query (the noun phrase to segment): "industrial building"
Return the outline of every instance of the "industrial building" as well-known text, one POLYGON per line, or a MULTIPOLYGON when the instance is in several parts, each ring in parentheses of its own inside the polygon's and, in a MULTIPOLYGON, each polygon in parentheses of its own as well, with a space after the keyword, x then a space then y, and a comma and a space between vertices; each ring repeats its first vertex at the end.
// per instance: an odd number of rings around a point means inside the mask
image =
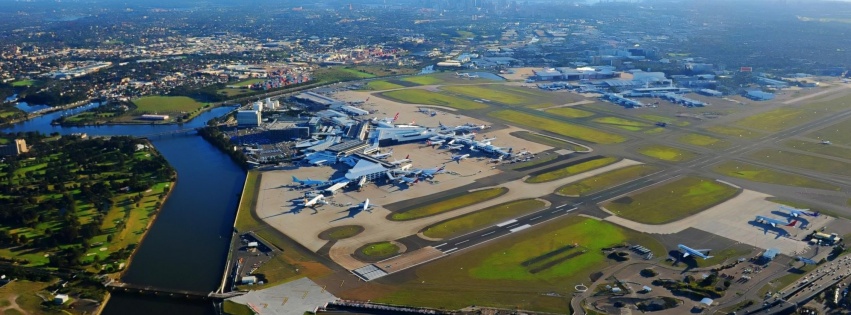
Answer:
POLYGON ((262 118, 261 112, 257 110, 239 110, 236 114, 237 123, 238 127, 255 127, 260 126, 262 118))
POLYGON ((345 102, 340 101, 317 93, 311 92, 305 92, 296 95, 292 97, 295 102, 299 103, 311 108, 319 110, 323 109, 327 109, 338 106, 346 105, 345 102))
POLYGON ((745 96, 753 100, 758 101, 766 101, 771 100, 774 98, 774 94, 757 90, 754 90, 746 92, 745 96))

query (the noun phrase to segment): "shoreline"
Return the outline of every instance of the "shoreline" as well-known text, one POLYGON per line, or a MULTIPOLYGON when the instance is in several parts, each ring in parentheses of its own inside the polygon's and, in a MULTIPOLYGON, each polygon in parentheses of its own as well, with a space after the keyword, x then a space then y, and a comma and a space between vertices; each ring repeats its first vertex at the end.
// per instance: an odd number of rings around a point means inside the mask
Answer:
POLYGON ((208 107, 203 107, 199 112, 183 122, 176 122, 176 121, 160 123, 156 121, 110 121, 102 122, 80 123, 69 123, 61 122, 57 123, 56 120, 51 121, 51 125, 58 126, 63 128, 76 127, 95 127, 104 126, 127 125, 160 125, 164 126, 169 125, 180 125, 189 123, 205 112, 222 107, 234 106, 238 108, 242 106, 239 104, 225 104, 224 103, 214 106, 212 105, 208 107))

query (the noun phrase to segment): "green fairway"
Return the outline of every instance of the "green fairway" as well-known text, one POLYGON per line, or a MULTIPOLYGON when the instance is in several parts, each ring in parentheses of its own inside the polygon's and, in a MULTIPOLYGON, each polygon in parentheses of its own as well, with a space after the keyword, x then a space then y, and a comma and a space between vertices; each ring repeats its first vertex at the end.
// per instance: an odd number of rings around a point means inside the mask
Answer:
POLYGON ((16 87, 28 87, 33 85, 37 83, 37 81, 30 79, 26 79, 28 80, 21 80, 15 81, 11 83, 11 86, 16 87))
POLYGON ((847 176, 851 176, 851 163, 844 162, 800 153, 781 150, 767 149, 763 149, 750 155, 751 158, 768 163, 790 166, 790 167, 806 169, 828 174, 847 176))
POLYGON ((809 121, 828 114, 824 109, 820 111, 816 110, 800 108, 780 108, 749 116, 733 123, 737 126, 770 132, 776 132, 798 125, 805 123, 809 121))
POLYGON ((471 305, 483 305, 496 307, 558 313, 565 313, 568 308, 569 298, 553 298, 540 293, 553 292, 565 296, 572 294, 574 285, 590 283, 589 275, 614 263, 600 249, 625 243, 639 244, 650 249, 657 255, 664 255, 665 249, 660 243, 646 235, 624 229, 606 222, 575 216, 570 216, 539 224, 535 228, 516 233, 511 237, 500 238, 456 255, 452 255, 414 269, 410 279, 396 286, 398 290, 366 297, 376 301, 403 305, 426 306, 449 309, 458 309, 471 305))
POLYGON ((633 165, 627 167, 618 169, 594 176, 563 186, 557 190, 557 193, 568 196, 576 197, 583 196, 639 178, 660 171, 659 167, 648 165, 633 165))
POLYGON ((700 212, 731 198, 738 193, 739 189, 718 182, 710 179, 689 176, 670 181, 660 185, 607 202, 603 206, 614 214, 636 222, 648 224, 662 224, 676 221, 700 212))
POLYGON ((535 133, 525 131, 521 131, 512 133, 513 136, 526 140, 542 144, 556 148, 565 148, 573 151, 580 152, 585 152, 589 150, 584 147, 576 145, 572 143, 548 136, 543 135, 535 133))
POLYGON ((762 133, 746 129, 728 126, 717 125, 719 126, 712 126, 705 129, 708 131, 717 134, 721 135, 735 138, 750 139, 755 139, 763 136, 762 133))
POLYGON ((367 244, 363 246, 356 250, 355 254, 357 257, 364 258, 369 261, 378 261, 395 256, 395 255, 399 254, 400 247, 390 242, 379 242, 367 244))
POLYGON ((433 85, 442 83, 445 81, 442 79, 437 77, 437 75, 420 75, 418 76, 414 76, 401 79, 403 81, 404 81, 420 85, 433 85))
POLYGON ((640 131, 652 126, 652 125, 645 123, 626 119, 615 117, 601 117, 591 120, 593 121, 602 124, 610 125, 619 128, 626 130, 633 131, 640 131))
POLYGON ((132 102, 138 107, 134 111, 136 115, 147 114, 176 114, 192 112, 201 108, 205 105, 191 98, 183 96, 146 96, 137 99, 132 102))
POLYGON ((840 187, 798 175, 794 174, 777 171, 767 168, 747 163, 736 161, 728 161, 723 163, 715 165, 712 170, 723 175, 759 182, 790 186, 803 187, 838 191, 840 187))
POLYGON ((539 129, 561 135, 567 137, 586 141, 594 143, 607 144, 621 143, 627 140, 625 137, 615 134, 574 124, 564 122, 511 110, 500 110, 488 114, 489 116, 526 127, 539 129))
POLYGON ((325 240, 339 240, 352 237, 357 235, 364 231, 364 227, 357 225, 346 225, 344 226, 339 226, 330 228, 324 231, 319 234, 319 238, 325 240))
POLYGON ((648 146, 641 147, 636 151, 643 155, 661 160, 673 162, 681 162, 690 160, 695 158, 697 154, 693 152, 680 149, 663 145, 650 145, 648 146))
POLYGON ((564 178, 581 173, 613 164, 621 160, 620 158, 612 157, 603 157, 601 158, 595 159, 567 166, 562 168, 531 176, 524 181, 527 183, 541 183, 548 182, 564 178))
POLYGON ((437 223, 423 230, 423 234, 428 237, 435 238, 451 238, 465 234, 512 218, 521 216, 541 209, 545 206, 544 202, 533 199, 523 199, 509 202, 490 207, 445 221, 437 223))
POLYGON ((682 120, 672 117, 668 117, 656 115, 646 114, 641 114, 643 115, 638 115, 638 117, 658 123, 659 122, 670 124, 677 126, 686 126, 690 125, 690 122, 682 120))
POLYGON ((556 108, 545 110, 546 112, 568 118, 582 118, 594 116, 595 114, 591 112, 579 109, 568 107, 562 107, 560 108, 556 108))
POLYGON ((381 96, 401 102, 415 104, 437 105, 450 107, 465 110, 470 110, 487 108, 488 106, 482 103, 475 102, 460 98, 448 95, 420 89, 407 89, 405 90, 399 90, 381 93, 381 96))
POLYGON ((680 142, 693 145, 714 148, 725 148, 729 146, 729 143, 720 139, 700 134, 691 133, 683 136, 678 139, 680 142))
POLYGON ((508 192, 508 188, 499 187, 495 188, 484 189, 453 196, 409 209, 405 209, 399 212, 395 212, 388 216, 388 219, 394 221, 404 221, 417 219, 434 215, 458 209, 496 198, 508 192))
POLYGON ((379 81, 371 81, 366 84, 366 89, 369 90, 377 90, 375 91, 386 90, 404 88, 404 86, 381 80, 377 80, 379 81))

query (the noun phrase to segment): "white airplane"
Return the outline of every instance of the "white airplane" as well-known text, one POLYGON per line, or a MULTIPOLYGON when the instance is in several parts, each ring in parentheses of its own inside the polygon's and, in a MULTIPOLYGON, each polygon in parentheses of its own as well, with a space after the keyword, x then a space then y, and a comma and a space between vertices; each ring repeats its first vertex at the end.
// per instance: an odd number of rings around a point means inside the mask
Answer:
POLYGON ((301 180, 296 177, 297 176, 292 176, 293 182, 298 184, 302 186, 308 186, 310 187, 323 185, 326 183, 325 181, 313 180, 309 178, 305 180, 301 180))
POLYGON ((426 143, 426 145, 434 147, 434 146, 441 145, 446 142, 444 141, 446 140, 438 140, 434 141, 430 140, 427 140, 426 143))
POLYGON ((782 211, 788 212, 791 217, 795 217, 796 218, 801 216, 802 215, 812 216, 815 217, 819 215, 818 212, 808 212, 806 211, 810 209, 800 209, 789 207, 781 204, 780 209, 782 211))
POLYGON ((389 162, 393 165, 399 165, 405 163, 411 162, 410 155, 408 155, 403 159, 399 160, 395 160, 391 162, 389 162))
POLYGON ((370 202, 368 198, 360 205, 361 211, 371 212, 371 211, 374 206, 369 204, 371 203, 370 202))
POLYGON ((414 178, 404 176, 399 178, 401 182, 405 182, 407 185, 411 186, 419 182, 419 177, 412 177, 414 178))
POLYGON ((481 142, 486 143, 490 143, 492 141, 498 139, 495 137, 491 138, 485 138, 481 140, 481 142))
POLYGON ((793 227, 797 224, 797 220, 793 220, 791 223, 787 221, 778 219, 771 218, 763 216, 756 216, 756 221, 766 224, 768 224, 772 226, 773 227, 777 227, 778 225, 782 226, 793 227))
POLYGON ((431 178, 435 176, 435 175, 443 172, 445 168, 445 166, 440 166, 442 167, 436 167, 431 169, 419 170, 415 171, 416 174, 419 175, 423 176, 427 178, 431 178))
POLYGON ((451 145, 446 148, 451 151, 456 150, 460 150, 464 148, 464 145, 451 145))
POLYGON ((821 141, 821 144, 828 145, 832 144, 830 143, 832 142, 828 140, 825 140, 821 141))
POLYGON ((682 252, 682 256, 683 258, 687 257, 691 255, 705 259, 711 258, 714 256, 707 256, 710 250, 711 249, 693 249, 686 246, 682 244, 679 244, 678 247, 682 252))
POLYGON ((460 163, 460 161, 465 159, 469 157, 471 155, 469 154, 463 154, 459 155, 454 155, 451 157, 452 161, 457 161, 455 162, 460 163))
POLYGON ((393 149, 392 149, 386 153, 377 153, 370 156, 377 159, 386 159, 393 154, 393 149))
POLYGON ((317 205, 323 205, 328 203, 324 200, 324 195, 318 195, 312 199, 308 201, 305 201, 304 206, 307 207, 314 207, 317 205))

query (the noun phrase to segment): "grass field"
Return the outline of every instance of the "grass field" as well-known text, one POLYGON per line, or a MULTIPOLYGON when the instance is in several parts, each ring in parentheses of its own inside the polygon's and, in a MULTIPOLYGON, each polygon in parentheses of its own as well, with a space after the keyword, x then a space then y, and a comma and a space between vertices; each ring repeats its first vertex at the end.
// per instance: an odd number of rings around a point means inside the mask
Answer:
POLYGON ((560 313, 566 312, 574 285, 591 283, 588 276, 614 262, 606 259, 601 249, 626 242, 643 245, 661 256, 665 248, 652 238, 642 234, 626 230, 609 223, 581 217, 572 216, 553 220, 507 238, 501 238, 476 247, 459 255, 452 255, 414 269, 415 274, 395 291, 359 297, 387 303, 457 309, 472 305, 483 305, 513 309, 518 308, 538 311, 560 313), (566 297, 545 296, 541 292, 554 292, 566 297))
POLYGON ((224 314, 235 315, 256 315, 249 306, 236 303, 225 299, 222 305, 224 314))
POLYGON ((819 140, 828 140, 835 144, 846 145, 851 145, 851 121, 847 120, 834 124, 808 134, 807 136, 819 140))
POLYGON ((456 85, 454 86, 445 86, 440 89, 450 92, 463 95, 468 97, 493 101, 508 105, 528 105, 540 107, 553 106, 553 102, 559 100, 551 95, 536 90, 519 88, 501 85, 456 85))
POLYGON ((705 129, 708 131, 720 135, 737 138, 748 139, 755 139, 763 136, 763 134, 759 132, 735 127, 717 125, 719 126, 712 126, 705 129))
POLYGON ((780 108, 749 116, 733 123, 736 125, 742 127, 769 132, 776 132, 798 125, 802 124, 827 114, 827 111, 817 111, 800 108, 787 108, 780 108))
MULTIPOLYGON (((11 298, 17 296, 14 301, 19 307, 29 314, 37 315, 44 314, 54 314, 54 312, 48 312, 43 309, 41 305, 43 300, 35 294, 40 293, 44 296, 50 296, 50 292, 45 291, 50 283, 38 282, 34 282, 22 280, 11 282, 0 288, 0 308, 11 305, 11 298)), ((3 315, 12 314, 26 314, 6 310, 3 315)))
POLYGON ((544 202, 533 199, 525 199, 513 201, 490 207, 445 221, 433 225, 424 229, 423 234, 428 237, 435 238, 450 238, 468 233, 503 221, 539 210, 545 206, 544 202))
POLYGON ((371 81, 366 84, 366 89, 369 90, 388 90, 393 89, 404 88, 404 86, 381 80, 376 80, 378 81, 371 81))
POLYGON ((662 224, 676 221, 700 212, 729 199, 736 195, 740 191, 735 188, 710 179, 689 176, 670 181, 657 186, 610 201, 604 204, 605 208, 617 215, 636 222, 648 224, 662 224))
POLYGON ((319 238, 325 240, 339 240, 352 237, 359 234, 364 231, 364 227, 357 225, 346 225, 344 226, 339 226, 330 228, 324 231, 319 234, 319 238))
POLYGON ((677 126, 681 126, 681 127, 690 125, 690 122, 682 120, 672 117, 668 117, 656 115, 648 114, 643 114, 638 116, 638 117, 655 122, 662 122, 673 125, 677 126))
POLYGON ((510 166, 511 169, 520 169, 533 166, 551 161, 557 159, 559 156, 556 154, 552 154, 545 156, 536 158, 532 160, 526 162, 516 163, 510 166))
POLYGON ((314 76, 318 82, 328 83, 337 82, 357 80, 376 77, 375 75, 370 73, 364 72, 354 68, 344 67, 329 67, 325 68, 321 68, 314 72, 314 76))
POLYGON ((530 177, 525 180, 526 183, 542 183, 557 180, 599 168, 616 163, 620 160, 620 158, 612 157, 604 157, 602 158, 596 159, 568 166, 559 169, 536 175, 530 177))
POLYGON ((556 108, 545 110, 546 112, 568 118, 582 118, 594 116, 595 114, 591 112, 579 109, 568 107, 562 107, 560 108, 556 108))
POLYGON ((435 74, 428 74, 426 75, 421 75, 405 78, 401 81, 410 82, 415 84, 424 85, 431 85, 438 84, 446 82, 435 74))
POLYGON ((14 87, 26 87, 31 86, 37 83, 37 81, 30 79, 26 79, 28 80, 18 80, 11 83, 11 86, 14 87))
POLYGON ((791 186, 838 191, 840 187, 798 175, 777 171, 767 168, 747 163, 736 161, 728 161, 723 163, 715 165, 712 170, 722 175, 744 179, 752 181, 773 184, 791 186))
POLYGON ((376 261, 385 259, 394 256, 398 254, 400 250, 399 246, 396 245, 390 242, 379 242, 375 243, 366 244, 360 248, 356 250, 356 255, 361 256, 370 260, 371 261, 376 261))
POLYGON ((134 111, 137 115, 146 114, 170 114, 189 113, 201 108, 205 105, 191 98, 183 96, 146 96, 137 99, 132 102, 138 107, 134 111))
POLYGON ((602 117, 591 120, 593 121, 602 124, 610 125, 619 128, 626 130, 633 131, 641 131, 653 125, 637 121, 631 120, 615 117, 602 117))
POLYGON ((831 156, 844 159, 851 159, 851 149, 833 145, 827 145, 817 142, 798 140, 787 140, 782 143, 787 147, 814 153, 831 156))
POLYGON ((232 84, 228 84, 231 85, 241 87, 245 87, 258 83, 265 82, 265 79, 249 79, 247 80, 246 80, 238 82, 232 84))
POLYGON ((618 169, 584 179, 564 186, 558 189, 557 193, 564 195, 577 197, 587 195, 600 190, 618 185, 657 172, 660 168, 655 166, 647 165, 633 165, 624 168, 618 169))
POLYGON ((751 158, 768 163, 790 166, 790 167, 806 169, 828 174, 832 174, 846 176, 851 176, 851 163, 842 162, 830 159, 793 152, 780 150, 764 149, 750 155, 751 158))
POLYGON ((542 144, 556 148, 565 148, 570 150, 579 152, 583 152, 587 151, 587 149, 569 142, 560 140, 555 138, 535 133, 525 131, 522 131, 511 134, 514 136, 526 140, 542 144))
POLYGON ((501 110, 499 111, 488 113, 489 116, 520 125, 532 128, 543 130, 567 137, 600 144, 611 144, 624 142, 628 139, 619 135, 582 126, 524 113, 510 110, 501 110))
POLYGON ((717 138, 704 135, 700 134, 687 134, 677 139, 682 143, 684 143, 699 146, 719 149, 728 147, 730 144, 727 142, 717 138))
POLYGON ((448 95, 420 89, 408 89, 404 90, 399 90, 381 93, 381 96, 406 103, 416 104, 437 105, 450 107, 463 110, 471 110, 487 108, 488 106, 482 103, 475 102, 448 95))
POLYGON ((392 213, 387 219, 397 221, 404 221, 417 219, 434 215, 458 209, 496 198, 508 192, 507 188, 498 187, 474 191, 474 192, 465 193, 438 201, 418 206, 410 209, 406 209, 400 212, 392 213))
POLYGON ((313 253, 308 252, 296 242, 288 238, 263 222, 252 214, 253 210, 256 206, 261 174, 255 171, 247 173, 247 178, 237 216, 236 223, 237 231, 241 233, 251 231, 284 252, 281 254, 275 255, 255 272, 264 275, 268 282, 264 284, 252 286, 253 290, 270 287, 306 276, 312 278, 320 277, 330 274, 332 270, 317 261, 312 257, 313 253))
POLYGON ((648 146, 641 147, 636 151, 643 155, 661 160, 672 162, 681 162, 690 160, 696 158, 697 154, 693 152, 680 149, 663 145, 650 145, 648 146))

